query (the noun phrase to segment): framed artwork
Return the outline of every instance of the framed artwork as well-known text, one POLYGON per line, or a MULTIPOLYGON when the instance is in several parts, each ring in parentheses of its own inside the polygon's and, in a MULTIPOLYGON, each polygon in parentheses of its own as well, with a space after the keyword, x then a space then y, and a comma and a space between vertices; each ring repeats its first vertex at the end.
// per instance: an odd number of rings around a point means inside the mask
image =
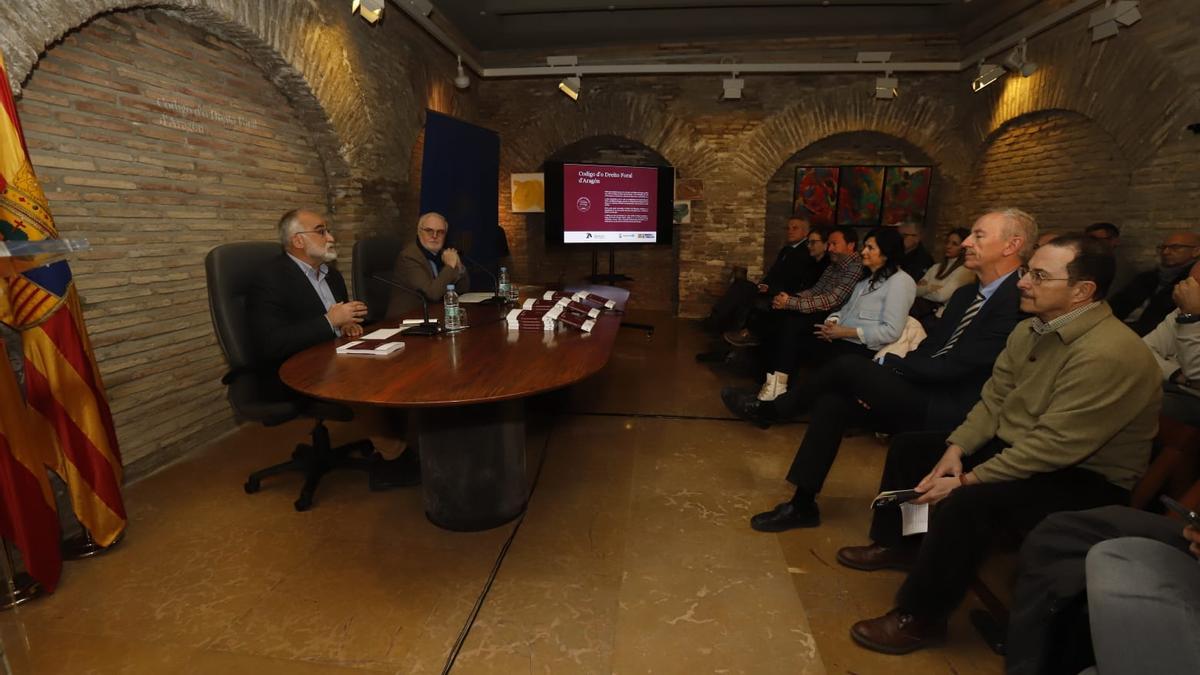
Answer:
POLYGON ((543 213, 545 209, 544 184, 544 173, 514 173, 510 175, 511 187, 511 209, 513 213, 543 213))
POLYGON ((793 196, 793 215, 809 218, 814 227, 830 227, 836 223, 838 196, 838 186, 840 169, 836 167, 798 167, 796 170, 795 185, 793 196))
POLYGON ((840 167, 797 167, 795 177, 792 214, 809 218, 814 227, 827 227, 838 225, 873 227, 910 221, 923 224, 926 217, 933 175, 933 166, 844 166, 840 167))
POLYGON ((883 225, 895 225, 904 222, 924 223, 925 219, 933 171, 932 167, 911 167, 893 166, 886 169, 883 205, 883 225))
POLYGON ((674 224, 691 224, 691 200, 675 200, 673 203, 673 220, 674 224))
POLYGON ((879 224, 882 211, 883 186, 885 173, 885 167, 855 166, 843 167, 840 173, 837 208, 837 225, 874 226, 879 224))

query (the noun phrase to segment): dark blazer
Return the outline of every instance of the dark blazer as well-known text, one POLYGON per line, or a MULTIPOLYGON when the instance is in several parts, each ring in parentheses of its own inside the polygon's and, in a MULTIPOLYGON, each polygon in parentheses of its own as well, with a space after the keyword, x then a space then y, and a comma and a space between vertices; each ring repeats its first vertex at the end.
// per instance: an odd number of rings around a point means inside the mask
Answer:
MULTIPOLYGON (((247 299, 250 323, 264 367, 275 369, 290 356, 311 346, 335 338, 336 334, 326 318, 324 305, 309 281, 294 261, 284 252, 261 270, 251 287, 247 299)), ((339 302, 347 302, 348 295, 343 276, 330 264, 326 278, 335 299, 339 302)))
MULTIPOLYGON (((808 252, 805 242, 801 242, 798 246, 785 245, 780 251, 775 261, 763 278, 761 282, 769 287, 768 294, 772 296, 780 292, 795 293, 805 287, 805 283, 816 265, 808 252)), ((809 287, 815 282, 816 277, 807 283, 809 287)))
POLYGON ((1020 312, 1016 273, 1007 278, 983 306, 951 350, 941 357, 932 358, 947 342, 979 291, 978 281, 960 288, 950 297, 943 314, 924 341, 903 359, 889 355, 886 363, 907 379, 922 386, 930 395, 930 405, 927 415, 927 426, 932 429, 951 429, 957 426, 979 399, 983 384, 990 378, 993 365, 1014 327, 1028 316, 1020 312))
POLYGON ((1136 322, 1126 322, 1139 336, 1144 336, 1153 330, 1176 307, 1172 295, 1175 285, 1187 278, 1190 271, 1190 265, 1170 282, 1160 287, 1157 270, 1152 270, 1138 274, 1124 287, 1119 290, 1109 298, 1109 303, 1114 315, 1123 321, 1132 312, 1149 299, 1149 304, 1136 322))
POLYGON ((929 268, 934 264, 933 258, 922 244, 918 246, 910 252, 906 253, 900 263, 900 267, 916 281, 921 279, 929 268))
MULTIPOLYGON (((398 283, 421 292, 430 303, 442 302, 448 284, 455 284, 457 293, 462 294, 469 291, 470 281, 464 262, 462 270, 443 266, 439 274, 435 275, 418 242, 414 240, 404 247, 397 259, 393 272, 393 277, 398 283)), ((387 316, 394 317, 420 307, 420 299, 414 294, 400 289, 392 288, 387 316)))

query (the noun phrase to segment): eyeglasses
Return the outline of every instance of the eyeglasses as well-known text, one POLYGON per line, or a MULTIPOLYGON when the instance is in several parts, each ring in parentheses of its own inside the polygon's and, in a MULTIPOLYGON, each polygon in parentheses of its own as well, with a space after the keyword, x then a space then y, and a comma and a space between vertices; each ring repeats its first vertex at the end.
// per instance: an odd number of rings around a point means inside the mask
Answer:
POLYGON ((1041 270, 1032 270, 1025 266, 1018 268, 1017 273, 1019 278, 1030 277, 1032 285, 1040 285, 1045 282, 1052 281, 1071 281, 1070 277, 1055 278, 1046 276, 1045 272, 1041 270))
POLYGON ((1197 246, 1178 244, 1163 244, 1156 247, 1159 252, 1168 250, 1177 252, 1185 250, 1198 248, 1197 246))
POLYGON ((444 229, 438 229, 432 228, 422 227, 418 228, 420 232, 428 236, 433 237, 438 237, 445 236, 448 230, 444 229))
POLYGON ((333 236, 333 230, 325 226, 321 226, 311 230, 299 231, 295 234, 316 234, 322 237, 329 236, 333 236))

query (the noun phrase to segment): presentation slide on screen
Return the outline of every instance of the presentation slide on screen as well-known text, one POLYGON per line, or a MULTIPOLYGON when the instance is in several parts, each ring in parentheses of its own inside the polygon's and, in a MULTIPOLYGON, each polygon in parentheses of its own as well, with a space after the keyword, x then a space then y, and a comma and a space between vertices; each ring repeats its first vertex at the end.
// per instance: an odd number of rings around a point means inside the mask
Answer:
POLYGON ((655 243, 657 234, 657 169, 650 167, 632 167, 565 164, 563 168, 563 219, 565 243, 655 243))

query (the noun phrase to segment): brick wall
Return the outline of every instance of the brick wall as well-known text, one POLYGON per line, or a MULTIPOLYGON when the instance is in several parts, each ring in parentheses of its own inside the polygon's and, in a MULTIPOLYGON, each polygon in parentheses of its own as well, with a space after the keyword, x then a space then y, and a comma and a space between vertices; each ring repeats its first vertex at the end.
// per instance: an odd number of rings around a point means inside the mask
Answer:
POLYGON ((1131 177, 1130 165, 1110 136, 1089 119, 1075 112, 1048 111, 1023 116, 1000 129, 983 151, 971 189, 971 199, 981 207, 1019 205, 1037 218, 1042 229, 1060 231, 1080 231, 1090 223, 1101 221, 1121 223, 1126 219, 1131 177))
POLYGON ((140 11, 105 16, 69 36, 40 61, 18 104, 34 163, 63 237, 86 237, 94 248, 72 262, 91 337, 109 397, 125 463, 136 464, 154 456, 165 460, 232 427, 233 422, 220 377, 226 367, 210 326, 203 261, 206 252, 221 241, 273 239, 278 214, 295 205, 327 206, 329 189, 322 165, 289 103, 242 50, 161 13, 140 11))

